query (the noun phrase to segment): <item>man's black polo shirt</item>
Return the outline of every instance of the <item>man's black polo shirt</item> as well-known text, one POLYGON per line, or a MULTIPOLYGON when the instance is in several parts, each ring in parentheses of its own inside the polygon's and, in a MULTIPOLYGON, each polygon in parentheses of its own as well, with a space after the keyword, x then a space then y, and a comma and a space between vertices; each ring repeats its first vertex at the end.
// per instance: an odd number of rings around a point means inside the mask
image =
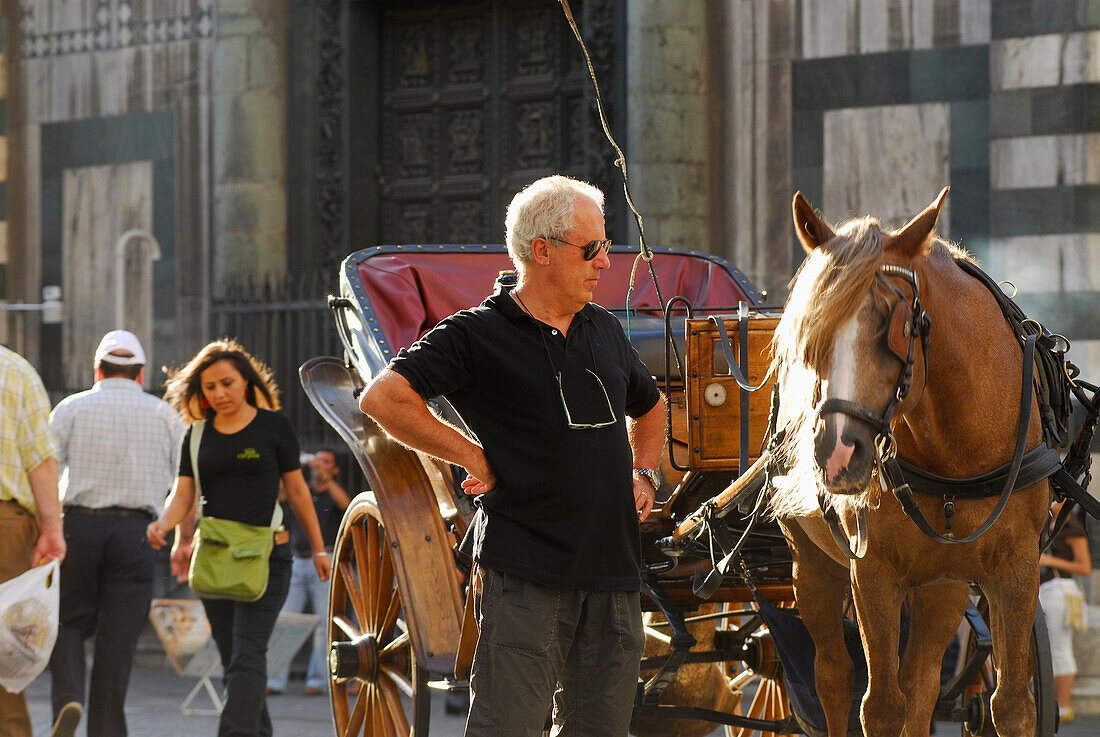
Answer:
POLYGON ((575 315, 567 336, 523 313, 510 297, 502 293, 488 298, 481 306, 454 314, 394 359, 388 367, 403 376, 424 399, 445 396, 476 435, 500 480, 494 490, 475 499, 479 508, 460 548, 483 565, 551 587, 596 590, 635 590, 639 589, 640 542, 633 496, 632 457, 623 416, 639 417, 652 409, 660 398, 656 383, 627 339, 618 320, 604 308, 589 303, 575 315), (597 373, 614 410, 615 424, 600 429, 568 429, 561 396, 563 392, 574 424, 598 424, 612 419, 602 390, 589 371, 597 373), (562 392, 555 376, 562 372, 562 392))

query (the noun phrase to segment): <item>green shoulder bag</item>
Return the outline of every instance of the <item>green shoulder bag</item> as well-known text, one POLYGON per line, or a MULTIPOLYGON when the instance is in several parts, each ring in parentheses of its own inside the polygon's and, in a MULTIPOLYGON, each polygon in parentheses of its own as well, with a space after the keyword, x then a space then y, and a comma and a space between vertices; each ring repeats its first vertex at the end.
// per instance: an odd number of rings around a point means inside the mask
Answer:
POLYGON ((269 559, 273 547, 274 532, 281 524, 281 508, 275 505, 271 526, 261 527, 225 519, 201 516, 202 500, 198 469, 198 451, 205 420, 199 420, 192 425, 190 450, 200 518, 194 535, 189 571, 190 586, 202 598, 217 598, 251 602, 262 598, 268 585, 269 559))

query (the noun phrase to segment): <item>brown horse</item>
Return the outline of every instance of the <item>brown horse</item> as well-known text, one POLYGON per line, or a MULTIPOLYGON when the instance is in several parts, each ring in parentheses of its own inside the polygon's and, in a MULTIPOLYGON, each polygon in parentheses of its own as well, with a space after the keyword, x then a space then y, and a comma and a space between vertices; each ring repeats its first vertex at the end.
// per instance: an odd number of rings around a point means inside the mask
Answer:
MULTIPOLYGON (((1034 736, 1036 712, 1030 689, 1029 642, 1037 600, 1039 540, 1051 500, 1046 480, 1014 492, 1000 518, 977 541, 951 546, 923 535, 879 482, 881 453, 891 453, 890 433, 873 421, 887 413, 898 457, 943 477, 966 478, 990 471, 1011 461, 1021 413, 1022 349, 989 290, 955 263, 968 256, 932 233, 947 189, 931 205, 896 233, 885 231, 874 218, 855 218, 833 228, 815 213, 799 192, 793 202, 794 226, 808 257, 798 273, 774 341, 774 365, 782 390, 779 426, 786 433, 776 455, 790 473, 776 480, 771 503, 794 553, 797 604, 816 645, 816 687, 827 717, 829 737, 846 736, 853 670, 843 642, 842 617, 848 598, 852 597, 871 678, 860 711, 867 737, 927 737, 938 692, 941 659, 965 611, 970 582, 980 585, 989 602, 997 680, 992 702, 994 724, 1001 737, 1034 736), (906 340, 887 333, 896 304, 911 304, 917 284, 921 303, 931 320, 930 341, 908 340, 912 373, 908 394, 898 403, 899 372, 903 370, 906 340), (865 518, 868 544, 863 558, 849 559, 830 532, 821 511, 832 508, 845 535, 856 536, 857 518, 865 518), (900 614, 906 596, 912 603, 908 645, 899 663, 900 614)), ((987 520, 998 499, 957 500, 952 529, 961 539, 987 520)), ((943 499, 917 497, 922 513, 940 533, 945 532, 943 499)), ((1041 443, 1039 412, 1033 411, 1026 432, 1028 449, 1041 443)), ((918 325, 901 330, 906 338, 918 325)))

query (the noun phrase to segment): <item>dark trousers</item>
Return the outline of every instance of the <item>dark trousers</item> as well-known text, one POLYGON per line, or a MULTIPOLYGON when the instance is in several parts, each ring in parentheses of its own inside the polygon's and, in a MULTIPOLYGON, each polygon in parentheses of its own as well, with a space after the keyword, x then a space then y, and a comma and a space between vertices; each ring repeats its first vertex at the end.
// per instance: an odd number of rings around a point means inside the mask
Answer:
POLYGON ((290 583, 292 552, 288 543, 275 546, 271 556, 268 586, 264 596, 254 602, 244 602, 222 599, 202 599, 213 637, 217 645, 224 671, 225 700, 218 731, 218 737, 271 737, 273 731, 266 700, 267 663, 266 658, 269 641, 279 613, 286 598, 290 583))
POLYGON ((69 702, 85 703, 85 639, 95 636, 94 658, 87 698, 87 737, 125 737, 127 729, 124 713, 124 704, 136 643, 148 617, 151 599, 155 553, 146 542, 145 533, 149 518, 115 515, 65 515, 64 531, 67 545, 67 554, 61 566, 60 625, 50 664, 52 678, 51 697, 54 716, 69 702))
POLYGON ((482 591, 473 601, 480 628, 470 679, 471 706, 465 733, 466 737, 539 737, 553 702, 553 737, 626 737, 632 712, 644 642, 639 592, 566 590, 547 588, 514 576, 481 567, 482 591))

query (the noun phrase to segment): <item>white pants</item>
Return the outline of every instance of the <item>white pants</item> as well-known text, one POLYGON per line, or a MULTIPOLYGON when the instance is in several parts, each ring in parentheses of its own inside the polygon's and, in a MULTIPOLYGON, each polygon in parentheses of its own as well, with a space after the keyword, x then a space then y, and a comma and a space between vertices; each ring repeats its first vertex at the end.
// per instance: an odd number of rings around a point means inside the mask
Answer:
POLYGON ((1042 584, 1039 590, 1039 600, 1045 615, 1051 649, 1054 677, 1076 675, 1077 667, 1073 650, 1073 630, 1069 623, 1070 607, 1069 598, 1078 597, 1083 601, 1083 596, 1075 580, 1071 578, 1055 578, 1042 584))

